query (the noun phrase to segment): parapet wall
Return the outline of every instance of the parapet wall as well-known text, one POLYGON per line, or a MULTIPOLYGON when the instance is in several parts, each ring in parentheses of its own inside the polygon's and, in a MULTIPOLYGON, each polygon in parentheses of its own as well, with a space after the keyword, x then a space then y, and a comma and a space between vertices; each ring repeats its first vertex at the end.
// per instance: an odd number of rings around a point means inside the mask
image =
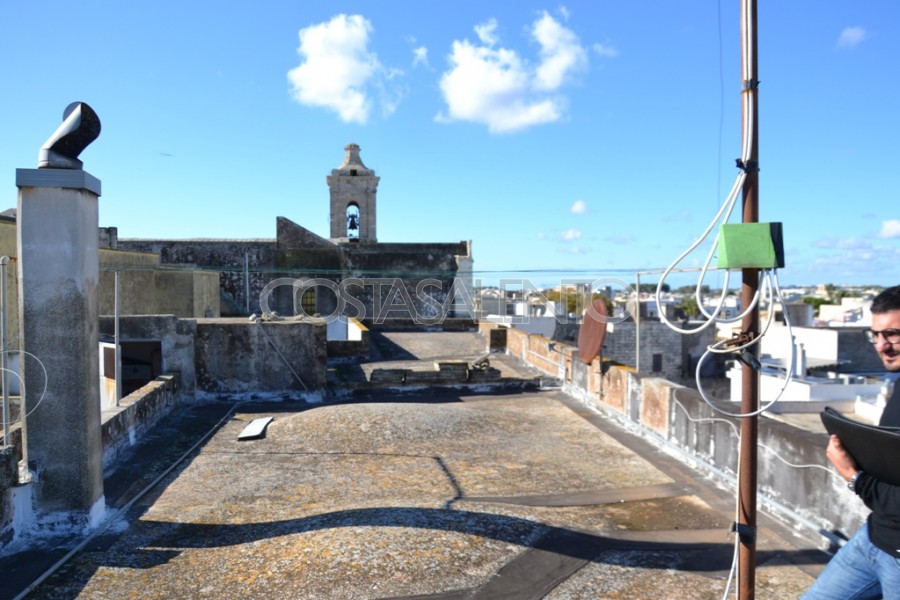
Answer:
POLYGON ((103 464, 105 470, 111 467, 124 450, 131 446, 161 419, 172 411, 180 401, 180 379, 178 375, 167 374, 160 376, 134 392, 121 399, 117 408, 110 411, 104 411, 102 428, 103 450, 103 464))
MULTIPOLYGON (((174 409, 180 400, 180 377, 176 375, 163 375, 122 399, 116 409, 102 412, 101 430, 104 470, 113 465, 118 457, 160 420, 174 409)), ((11 428, 10 445, 0 445, 0 551, 23 531, 16 531, 15 509, 23 510, 12 500, 16 489, 28 490, 27 483, 20 481, 19 463, 23 456, 22 434, 21 425, 17 423, 11 428)), ((28 522, 20 516, 19 521, 28 522)))
POLYGON ((197 323, 194 351, 196 370, 196 390, 198 394, 227 395, 266 393, 291 394, 299 392, 320 390, 325 386, 327 374, 327 350, 326 327, 323 319, 260 321, 249 321, 245 319, 199 319, 197 323))
MULTIPOLYGON (((657 377, 641 375, 632 368, 595 359, 590 365, 582 363, 576 347, 513 329, 506 329, 506 352, 516 356, 537 369, 561 381, 566 391, 631 431, 650 441, 729 488, 736 489, 740 423, 738 419, 724 416, 710 407, 697 391, 657 377)), ((757 497, 760 508, 809 534, 818 532, 825 547, 840 537, 849 537, 864 521, 868 511, 830 466, 825 456, 827 434, 804 430, 764 415, 758 420, 758 450, 757 497)), ((488 351, 499 351, 498 342, 502 339, 489 324, 481 324, 480 329, 485 338, 488 351)))

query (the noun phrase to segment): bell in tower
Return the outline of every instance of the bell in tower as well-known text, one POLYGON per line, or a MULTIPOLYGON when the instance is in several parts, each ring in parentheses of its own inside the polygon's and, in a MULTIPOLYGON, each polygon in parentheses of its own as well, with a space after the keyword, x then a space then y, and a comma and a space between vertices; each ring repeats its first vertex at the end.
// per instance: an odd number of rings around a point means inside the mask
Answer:
POLYGON ((377 188, 380 178, 375 175, 375 171, 366 167, 360 157, 360 146, 352 143, 345 146, 345 157, 343 163, 326 178, 330 193, 330 238, 334 241, 357 241, 361 243, 377 243, 376 228, 376 204, 377 188))

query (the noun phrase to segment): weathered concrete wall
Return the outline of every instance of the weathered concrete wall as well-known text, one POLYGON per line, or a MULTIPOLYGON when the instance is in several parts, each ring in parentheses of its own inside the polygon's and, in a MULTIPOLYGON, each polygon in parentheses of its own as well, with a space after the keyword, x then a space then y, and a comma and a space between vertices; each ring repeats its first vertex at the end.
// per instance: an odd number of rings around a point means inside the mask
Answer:
POLYGON ((197 392, 213 394, 293 393, 324 388, 326 382, 327 362, 326 350, 327 346, 325 322, 321 320, 249 322, 245 319, 219 319, 215 320, 198 320, 195 344, 197 392))
MULTIPOLYGON (((640 371, 645 372, 653 372, 663 377, 676 379, 684 376, 691 368, 691 364, 702 354, 702 350, 712 342, 714 332, 711 328, 694 335, 681 335, 659 321, 642 320, 640 324, 640 371)), ((625 364, 634 365, 637 358, 638 348, 635 342, 637 327, 633 321, 609 324, 601 353, 602 358, 625 364)), ((553 338, 576 346, 580 324, 559 324, 553 338)))
POLYGON ((15 263, 17 254, 17 240, 16 223, 14 219, 0 217, 0 256, 11 257, 6 267, 6 299, 7 313, 6 317, 7 333, 7 348, 20 348, 18 318, 18 313, 15 308, 18 304, 18 284, 17 267, 15 263))
MULTIPOLYGON (((160 342, 160 349, 162 357, 162 372, 179 376, 179 389, 187 396, 193 395, 196 387, 195 353, 194 342, 198 321, 191 319, 180 319, 172 315, 144 315, 142 316, 124 316, 120 318, 120 339, 123 343, 132 342, 160 342)), ((114 316, 102 316, 100 320, 100 333, 111 337, 114 332, 114 316)))
POLYGON ((479 333, 486 338, 487 343, 486 352, 498 352, 505 351, 507 347, 507 336, 508 328, 504 327, 498 327, 490 323, 482 322, 478 322, 478 329, 479 333))
MULTIPOLYGON (((567 391, 624 426, 659 445, 729 487, 736 485, 740 425, 736 419, 725 417, 709 406, 696 391, 657 377, 642 375, 633 369, 597 359, 587 366, 579 358, 577 348, 508 328, 506 351, 551 376, 558 377, 567 391)), ((824 453, 828 435, 803 430, 764 415, 759 418, 758 497, 760 507, 810 533, 835 532, 845 536, 852 534, 864 521, 867 511, 857 497, 847 492, 843 481, 830 467, 824 453), (807 465, 803 469, 792 465, 807 465)), ((482 325, 479 330, 486 336, 486 348, 493 349, 497 338, 489 338, 490 327, 482 325)), ((822 546, 834 541, 834 537, 822 537, 822 546)))
MULTIPOLYGON (((220 277, 219 272, 195 270, 166 270, 115 265, 107 268, 119 268, 119 292, 120 314, 125 315, 171 314, 183 318, 214 318, 220 316, 220 277)), ((100 314, 112 316, 115 312, 115 273, 106 269, 100 273, 100 314)))
MULTIPOLYGON (((175 375, 164 375, 122 399, 119 409, 102 412, 101 430, 104 468, 110 468, 122 452, 135 443, 155 424, 177 406, 180 400, 179 377, 175 375)), ((18 535, 29 532, 15 530, 13 492, 17 486, 28 485, 19 481, 18 463, 22 458, 22 442, 21 427, 17 424, 12 428, 10 445, 0 447, 0 551, 18 535)))
POLYGON ((19 189, 17 215, 18 238, 19 318, 21 349, 29 353, 33 360, 24 360, 21 366, 28 414, 25 435, 29 466, 35 477, 33 500, 36 513, 90 526, 101 516, 103 493, 99 393, 99 347, 98 330, 99 260, 98 223, 100 182, 84 171, 59 169, 18 169, 16 182, 19 189))
POLYGON ((19 484, 19 472, 18 465, 23 456, 23 447, 22 430, 20 424, 16 424, 11 427, 9 445, 0 445, 0 549, 12 540, 17 533, 13 527, 14 512, 13 493, 13 488, 19 484))
POLYGON ((863 334, 864 328, 837 329, 838 343, 838 360, 845 364, 838 365, 836 369, 839 372, 854 372, 858 373, 869 372, 879 372, 883 371, 883 365, 876 352, 872 352, 872 345, 868 342, 863 334))
MULTIPOLYGON (((148 240, 118 239, 118 248, 136 251, 158 253, 162 264, 194 265, 218 271, 220 275, 220 287, 232 308, 231 314, 241 314, 245 309, 249 292, 250 312, 261 313, 260 296, 266 286, 279 279, 315 279, 331 283, 333 289, 346 279, 355 279, 358 283, 342 286, 338 292, 324 284, 317 287, 317 313, 323 317, 332 314, 339 306, 338 293, 356 301, 343 314, 365 320, 404 317, 427 320, 441 317, 456 276, 460 257, 470 257, 470 243, 377 244, 347 243, 335 244, 321 238, 284 218, 278 217, 278 240, 148 240), (245 259, 250 266, 245 274, 245 259)), ((282 285, 275 289, 269 300, 269 309, 282 315, 294 315, 294 297, 290 286, 282 285)))
POLYGON ((276 240, 279 251, 297 248, 321 248, 334 249, 336 245, 331 241, 321 237, 287 218, 280 216, 276 218, 276 240))
POLYGON ((132 446, 151 428, 162 418, 171 412, 179 403, 181 395, 178 375, 167 374, 159 377, 121 400, 118 407, 104 412, 102 429, 103 439, 103 464, 105 469, 111 467, 124 450, 132 446))
POLYGON ((276 240, 261 239, 237 240, 148 240, 119 238, 117 248, 143 252, 151 252, 159 255, 161 264, 189 265, 219 273, 219 287, 226 296, 234 314, 242 314, 246 309, 248 298, 250 303, 250 312, 259 312, 259 295, 265 286, 273 277, 272 269, 276 264, 276 240), (245 265, 249 265, 249 272, 245 272, 245 265))

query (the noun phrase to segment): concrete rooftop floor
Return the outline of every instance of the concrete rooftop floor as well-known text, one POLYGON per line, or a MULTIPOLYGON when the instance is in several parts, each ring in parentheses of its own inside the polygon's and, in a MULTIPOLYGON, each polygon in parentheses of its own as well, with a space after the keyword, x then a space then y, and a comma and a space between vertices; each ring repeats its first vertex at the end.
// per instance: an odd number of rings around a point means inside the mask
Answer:
MULTIPOLYGON (((734 491, 720 489, 675 460, 557 390, 480 393, 461 391, 399 395, 389 390, 376 390, 370 395, 343 402, 312 404, 281 402, 185 406, 156 429, 106 482, 106 498, 111 510, 121 510, 113 523, 38 585, 28 598, 142 598, 477 599, 722 598, 733 557, 734 491), (274 417, 262 439, 239 442, 238 434, 256 417, 274 417)), ((760 514, 755 582, 757 598, 797 598, 828 558, 807 540, 760 514)), ((78 542, 62 540, 57 546, 0 560, 3 597, 14 597, 78 542)), ((416 341, 406 344, 407 360, 433 359, 416 341)), ((465 338, 434 336, 428 342, 443 351, 465 338)))

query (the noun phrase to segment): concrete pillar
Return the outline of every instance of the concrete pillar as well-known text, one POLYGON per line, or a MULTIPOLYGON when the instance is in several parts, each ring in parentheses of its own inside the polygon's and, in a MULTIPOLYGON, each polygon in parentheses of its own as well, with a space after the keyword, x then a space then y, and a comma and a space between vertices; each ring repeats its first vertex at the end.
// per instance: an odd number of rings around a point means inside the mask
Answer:
POLYGON ((34 509, 39 519, 57 518, 76 527, 97 525, 104 513, 101 424, 99 397, 99 346, 98 299, 99 283, 98 216, 99 180, 80 169, 17 169, 16 182, 19 189, 17 215, 20 337, 25 355, 21 366, 26 387, 24 400, 26 449, 33 482, 34 509))
MULTIPOLYGON (((454 294, 452 309, 453 316, 463 318, 474 318, 474 300, 473 261, 470 250, 468 254, 464 256, 460 255, 455 256, 457 267, 457 272, 453 284, 452 290, 454 294)), ((470 247, 471 242, 466 245, 470 247)))

